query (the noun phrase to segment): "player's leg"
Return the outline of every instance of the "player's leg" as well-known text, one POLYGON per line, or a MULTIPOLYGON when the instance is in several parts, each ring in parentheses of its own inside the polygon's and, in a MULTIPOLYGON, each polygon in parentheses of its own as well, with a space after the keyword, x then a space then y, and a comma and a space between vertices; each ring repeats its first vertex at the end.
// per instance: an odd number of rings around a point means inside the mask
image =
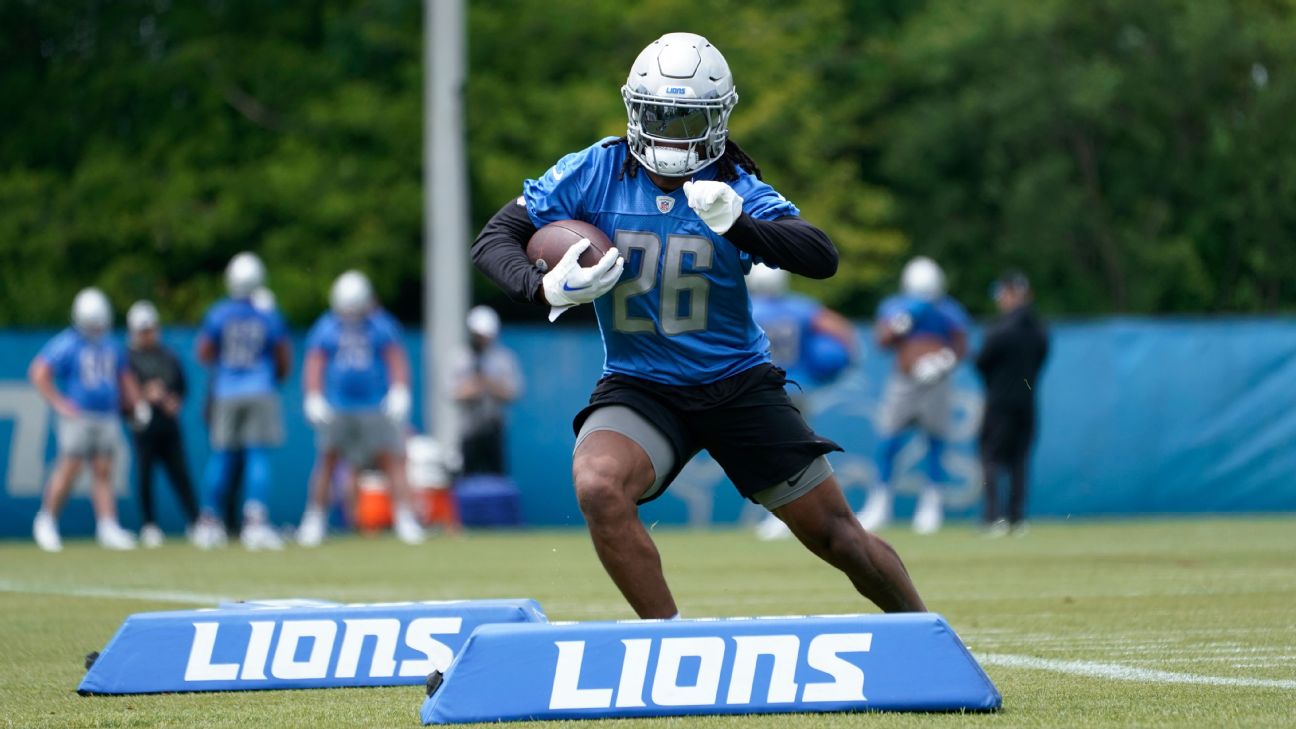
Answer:
POLYGON ((335 413, 331 422, 317 426, 315 443, 317 456, 310 476, 306 506, 297 533, 297 541, 301 546, 312 547, 320 545, 327 534, 327 513, 332 493, 332 486, 337 467, 349 413, 335 413))
POLYGON ((67 447, 62 424, 60 424, 59 434, 60 450, 66 451, 60 455, 51 472, 42 495, 42 504, 33 521, 33 538, 42 550, 50 552, 61 551, 62 546, 57 524, 57 520, 66 502, 74 480, 80 472, 83 462, 82 456, 75 454, 67 447))
POLYGON ((117 516, 116 499, 112 489, 112 473, 115 460, 115 451, 101 448, 96 452, 91 461, 92 476, 91 489, 92 504, 96 517, 96 538, 100 545, 108 549, 121 550, 134 549, 136 545, 134 537, 120 526, 117 516))
MULTIPOLYGON (((899 556, 889 544, 864 529, 847 504, 835 477, 829 472, 818 484, 788 503, 775 507, 772 512, 786 523, 795 537, 820 558, 845 573, 859 593, 887 612, 903 612, 926 611, 925 606, 899 556)), ((812 470, 818 468, 821 474, 826 467, 826 460, 821 459, 822 465, 811 464, 799 477, 813 483, 817 475, 812 470)))
POLYGON ((664 577, 659 553, 638 515, 638 500, 662 487, 673 468, 675 456, 668 440, 645 419, 626 406, 610 406, 595 410, 582 426, 573 460, 573 478, 578 502, 585 518, 596 552, 609 575, 640 618, 668 618, 678 615, 678 610, 664 577))
POLYGON ((385 475, 392 492, 394 505, 393 529, 399 540, 407 544, 414 545, 422 543, 425 535, 416 515, 414 500, 407 478, 405 458, 403 452, 392 449, 384 449, 377 452, 374 457, 375 463, 385 475))
POLYGON ((243 526, 240 533, 240 539, 246 549, 253 550, 265 549, 278 550, 283 548, 283 541, 270 523, 268 506, 272 483, 271 449, 282 442, 282 420, 278 397, 272 394, 248 399, 243 405, 245 412, 237 439, 244 448, 245 497, 243 503, 243 526))
POLYGON ((879 438, 875 453, 875 459, 878 475, 878 483, 870 485, 866 503, 856 517, 867 530, 881 529, 891 521, 893 510, 893 472, 896 459, 905 442, 904 429, 908 427, 914 417, 912 401, 914 384, 907 376, 894 372, 885 384, 878 420, 878 430, 879 438))
POLYGON ((944 451, 951 416, 952 384, 949 378, 917 387, 913 394, 916 421, 927 436, 928 448, 925 461, 927 481, 919 495, 913 521, 913 529, 920 534, 933 534, 941 528, 944 514, 943 485, 947 479, 943 464, 944 451))

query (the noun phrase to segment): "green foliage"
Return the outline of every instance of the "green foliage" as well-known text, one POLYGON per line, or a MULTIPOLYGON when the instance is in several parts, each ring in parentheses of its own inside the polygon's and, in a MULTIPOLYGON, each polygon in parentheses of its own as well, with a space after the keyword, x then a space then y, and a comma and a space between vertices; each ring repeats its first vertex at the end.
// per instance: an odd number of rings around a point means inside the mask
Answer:
MULTIPOLYGON (((829 281, 797 284, 850 314, 865 315, 889 288, 904 257, 924 251, 946 264, 955 294, 984 309, 986 284, 1006 265, 1031 272, 1046 310, 1063 312, 1266 311, 1296 304, 1296 245, 1296 138, 1287 132, 1296 99, 1293 0, 1194 3, 1187 0, 960 0, 787 3, 774 0, 629 0, 617 3, 496 1, 469 4, 469 80, 465 92, 473 226, 477 226, 562 155, 625 129, 618 89, 637 50, 662 32, 686 28, 706 35, 726 52, 742 98, 732 120, 733 134, 762 166, 767 179, 831 234, 843 254, 841 273, 829 281)), ((385 301, 402 319, 418 319, 421 294, 421 6, 409 0, 23 2, 0 0, 0 99, 0 326, 61 323, 75 290, 93 283, 105 287, 119 309, 141 296, 156 299, 169 319, 192 322, 220 291, 220 270, 232 254, 249 248, 264 255, 280 302, 294 323, 305 323, 322 307, 330 278, 349 266, 367 269, 385 301)), ((499 293, 478 276, 477 297, 500 302, 499 293)))

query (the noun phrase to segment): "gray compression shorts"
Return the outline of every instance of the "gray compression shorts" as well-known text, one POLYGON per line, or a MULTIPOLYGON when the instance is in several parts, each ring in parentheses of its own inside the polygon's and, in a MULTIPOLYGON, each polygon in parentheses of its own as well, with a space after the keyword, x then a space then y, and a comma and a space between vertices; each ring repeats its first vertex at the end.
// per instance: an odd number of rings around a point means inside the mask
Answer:
POLYGON ((283 425, 279 398, 276 393, 255 396, 220 399, 212 401, 210 429, 210 443, 212 448, 218 450, 229 450, 246 447, 271 447, 280 445, 283 440, 283 425))
POLYGON ((58 450, 61 455, 80 458, 90 458, 101 455, 112 457, 116 455, 121 443, 121 434, 118 418, 112 414, 93 414, 81 413, 73 417, 59 416, 57 423, 58 450))
POLYGON ((363 468, 371 465, 375 457, 383 453, 399 456, 404 454, 403 441, 399 427, 381 410, 355 412, 335 412, 330 422, 318 428, 316 443, 318 452, 337 451, 353 466, 363 468))

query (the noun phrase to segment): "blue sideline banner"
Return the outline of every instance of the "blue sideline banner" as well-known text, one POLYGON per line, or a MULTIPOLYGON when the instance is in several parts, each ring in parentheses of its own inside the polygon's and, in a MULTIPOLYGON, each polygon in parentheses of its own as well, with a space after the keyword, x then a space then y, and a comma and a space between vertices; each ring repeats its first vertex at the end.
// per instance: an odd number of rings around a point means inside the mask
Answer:
MULTIPOLYGON (((1296 319, 1183 320, 1120 319, 1054 324, 1051 357, 1037 386, 1040 411, 1028 509, 1033 517, 1296 511, 1296 448, 1296 389, 1296 319)), ((578 327, 506 327, 502 341, 517 352, 527 383, 523 398, 511 408, 507 452, 526 524, 543 526, 584 525, 570 485, 571 419, 585 403, 598 378, 604 357, 598 333, 591 325, 578 327)), ((55 450, 51 413, 25 379, 30 360, 54 332, 0 332, 0 536, 27 536, 55 450)), ((829 457, 854 506, 877 475, 874 459, 878 403, 893 360, 869 344, 869 331, 861 327, 865 359, 838 382, 808 393, 808 416, 815 428, 847 449, 829 457)), ((716 463, 701 453, 664 496, 645 507, 644 518, 664 524, 708 525, 752 521, 761 510, 739 498, 716 463)), ((952 517, 976 515, 983 494, 975 441, 982 410, 981 384, 969 365, 957 370, 951 440, 943 458, 947 508, 952 517)), ((297 522, 304 505, 315 442, 302 414, 297 370, 282 388, 287 441, 273 456, 275 486, 270 505, 275 522, 297 522)), ((208 453, 201 403, 206 376, 193 357, 192 330, 166 330, 165 341, 181 355, 192 392, 181 416, 193 475, 200 476, 208 453)), ((898 517, 907 517, 923 481, 924 438, 912 438, 899 453, 896 481, 898 517)), ((89 534, 93 526, 83 478, 60 524, 65 535, 89 534)), ((128 448, 114 476, 125 525, 138 527, 128 448)), ((178 532, 183 523, 170 489, 157 488, 163 527, 178 532)), ((422 372, 422 338, 412 331, 406 339, 415 372, 422 372)))
POLYGON ((887 710, 940 711, 998 709, 1001 695, 942 617, 931 613, 897 615, 867 615, 485 626, 475 632, 437 686, 433 680, 420 714, 424 724, 688 715, 887 710))
POLYGON ((479 626, 498 623, 545 622, 546 616, 534 600, 496 600, 345 604, 306 600, 277 600, 243 603, 225 603, 216 609, 131 614, 93 663, 77 690, 84 695, 107 694, 412 685, 423 684, 431 671, 445 670, 472 632, 479 626))

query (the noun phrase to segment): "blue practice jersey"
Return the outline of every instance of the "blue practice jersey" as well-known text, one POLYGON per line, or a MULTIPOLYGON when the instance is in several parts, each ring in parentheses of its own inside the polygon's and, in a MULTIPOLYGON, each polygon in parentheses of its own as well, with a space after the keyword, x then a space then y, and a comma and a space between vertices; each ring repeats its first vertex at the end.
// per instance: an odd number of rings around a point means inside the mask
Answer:
POLYGON ((929 302, 910 296, 900 294, 889 297, 882 302, 878 310, 878 320, 887 321, 900 314, 908 314, 912 319, 912 327, 905 337, 928 337, 937 339, 947 344, 952 343, 954 336, 968 331, 970 320, 966 311, 956 300, 947 296, 935 302, 929 302))
MULTIPOLYGON (((689 208, 683 189, 667 193, 658 188, 644 171, 617 179, 628 152, 624 143, 603 147, 601 142, 563 158, 540 179, 524 182, 524 200, 532 222, 538 227, 564 219, 578 219, 598 226, 627 258, 623 277, 614 290, 594 302, 605 347, 605 373, 620 373, 674 386, 712 383, 770 361, 767 338, 753 320, 744 277, 754 259, 714 232, 689 208)), ((738 179, 728 184, 743 198, 743 210, 758 221, 798 215, 798 209, 771 187, 742 170, 738 179)), ((714 164, 694 175, 695 180, 715 179, 714 164)))
POLYGON ((107 335, 93 340, 83 336, 73 328, 67 328, 51 339, 36 356, 49 365, 58 391, 81 411, 105 414, 118 412, 120 399, 119 380, 126 362, 122 348, 107 335))
POLYGON ((330 405, 340 411, 356 411, 371 410, 379 406, 389 389, 389 373, 383 354, 387 347, 400 342, 400 325, 384 311, 377 310, 362 319, 353 321, 342 319, 330 312, 321 316, 312 327, 308 335, 306 345, 308 352, 317 351, 323 354, 326 363, 324 373, 323 392, 330 405))
POLYGON ((807 348, 815 334, 813 324, 821 309, 820 304, 804 296, 786 294, 778 296, 752 296, 753 317, 769 339, 772 362, 787 371, 790 379, 802 382, 809 378, 804 369, 807 357, 807 348))
POLYGON ((276 388, 274 353, 277 345, 287 337, 286 325, 277 311, 259 309, 246 299, 224 299, 213 306, 204 318, 199 334, 200 338, 214 343, 217 351, 212 396, 217 399, 248 397, 273 393, 276 388))

